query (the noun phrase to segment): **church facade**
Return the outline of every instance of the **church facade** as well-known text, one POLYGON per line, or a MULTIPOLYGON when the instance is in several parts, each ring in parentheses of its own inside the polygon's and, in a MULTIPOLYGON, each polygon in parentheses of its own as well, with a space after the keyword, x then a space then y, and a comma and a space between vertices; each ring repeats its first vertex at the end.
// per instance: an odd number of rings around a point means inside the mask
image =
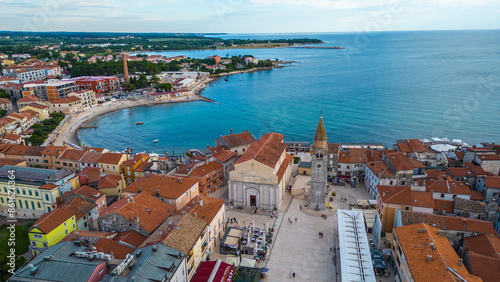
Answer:
POLYGON ((324 210, 326 207, 326 193, 327 171, 327 165, 328 149, 327 138, 322 116, 321 116, 315 133, 313 145, 311 151, 311 180, 310 203, 310 209, 319 210, 324 210))
POLYGON ((244 208, 248 206, 253 206, 263 210, 271 211, 275 209, 279 209, 283 201, 285 192, 292 174, 293 160, 293 156, 286 153, 286 146, 283 142, 284 136, 277 133, 267 133, 261 137, 258 141, 253 142, 250 146, 235 164, 233 169, 229 174, 229 201, 232 202, 234 207, 239 207, 244 208))

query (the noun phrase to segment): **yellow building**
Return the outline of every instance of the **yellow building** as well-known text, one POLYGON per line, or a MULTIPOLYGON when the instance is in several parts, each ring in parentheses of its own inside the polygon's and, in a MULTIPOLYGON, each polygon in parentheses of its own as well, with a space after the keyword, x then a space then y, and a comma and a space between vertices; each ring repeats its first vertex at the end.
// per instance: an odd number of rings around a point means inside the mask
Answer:
POLYGON ((42 169, 29 167, 7 166, 0 167, 0 206, 1 214, 5 214, 8 209, 9 200, 9 195, 15 194, 16 212, 20 215, 33 216, 31 215, 40 216, 55 209, 56 199, 65 192, 73 189, 79 186, 78 177, 74 172, 42 169), (8 183, 13 180, 15 181, 15 186, 8 183))
POLYGON ((135 173, 138 167, 139 167, 148 159, 148 155, 144 153, 140 153, 135 155, 129 160, 124 161, 121 165, 122 172, 125 180, 127 184, 129 184, 135 182, 138 178, 142 177, 142 172, 140 177, 137 173, 135 173))
POLYGON ((60 241, 67 235, 76 229, 76 220, 75 215, 63 209, 59 208, 45 214, 36 221, 34 225, 30 228, 28 232, 30 243, 30 248, 34 256, 35 256, 42 252, 47 248, 56 244, 60 241))
POLYGON ((122 163, 126 160, 126 156, 125 154, 117 153, 104 153, 98 161, 98 167, 102 168, 106 173, 121 174, 121 167, 122 163))
POLYGON ((31 103, 21 108, 19 111, 22 112, 29 110, 31 110, 38 113, 39 120, 42 121, 48 118, 49 118, 49 107, 47 107, 47 106, 35 103, 31 103))

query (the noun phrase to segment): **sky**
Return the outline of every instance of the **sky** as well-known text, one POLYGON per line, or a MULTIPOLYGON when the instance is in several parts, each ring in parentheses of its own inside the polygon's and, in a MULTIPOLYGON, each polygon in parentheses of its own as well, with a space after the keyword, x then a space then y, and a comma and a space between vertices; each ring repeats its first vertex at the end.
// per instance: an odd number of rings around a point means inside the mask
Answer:
POLYGON ((23 31, 76 31, 99 32, 165 32, 188 33, 277 33, 379 31, 410 30, 500 29, 500 0, 495 0, 0 0, 0 30, 23 31))

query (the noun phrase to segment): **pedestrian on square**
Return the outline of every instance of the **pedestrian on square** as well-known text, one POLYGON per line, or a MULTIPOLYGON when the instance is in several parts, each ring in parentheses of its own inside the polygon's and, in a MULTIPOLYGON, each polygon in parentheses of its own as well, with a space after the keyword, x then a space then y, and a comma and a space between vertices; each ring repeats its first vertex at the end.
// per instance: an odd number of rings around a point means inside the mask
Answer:
POLYGON ((292 272, 290 272, 289 274, 290 280, 292 277, 292 272))
POLYGON ((301 211, 302 207, 300 204, 300 209, 301 211))
POLYGON ((295 272, 292 273, 293 279, 295 279, 295 272))
POLYGON ((343 201, 343 196, 341 196, 341 201, 343 201))
POLYGON ((297 222, 297 218, 295 218, 295 222, 297 222))

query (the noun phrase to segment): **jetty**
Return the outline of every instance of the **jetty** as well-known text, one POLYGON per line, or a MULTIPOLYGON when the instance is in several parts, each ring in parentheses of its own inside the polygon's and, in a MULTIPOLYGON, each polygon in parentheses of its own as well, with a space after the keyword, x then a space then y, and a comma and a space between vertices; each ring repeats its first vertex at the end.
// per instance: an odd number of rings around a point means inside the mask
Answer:
POLYGON ((212 103, 220 104, 220 103, 214 100, 203 96, 199 96, 200 98, 200 100, 212 103))
POLYGON ((345 49, 345 47, 340 47, 336 46, 332 47, 328 47, 312 46, 296 46, 291 48, 296 48, 313 49, 345 49))
POLYGON ((152 107, 154 106, 151 104, 146 104, 147 106, 152 107))
POLYGON ((91 129, 92 128, 97 129, 98 127, 98 126, 94 124, 95 125, 85 126, 81 126, 80 129, 91 129))

